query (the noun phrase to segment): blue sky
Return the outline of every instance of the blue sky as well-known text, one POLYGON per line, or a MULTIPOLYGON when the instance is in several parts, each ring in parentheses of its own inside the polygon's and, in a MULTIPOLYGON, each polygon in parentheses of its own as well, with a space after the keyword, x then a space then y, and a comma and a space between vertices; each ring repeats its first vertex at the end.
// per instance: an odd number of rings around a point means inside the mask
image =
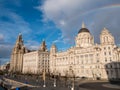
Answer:
POLYGON ((57 46, 59 51, 60 50, 65 50, 74 45, 74 39, 77 34, 77 33, 81 27, 81 24, 84 20, 84 22, 91 33, 94 37, 95 41, 95 43, 99 43, 99 37, 101 30, 105 27, 111 32, 114 37, 115 35, 116 44, 118 44, 119 46, 120 40, 120 0, 69 0, 0 0, 0 57, 1 63, 4 63, 10 60, 10 57, 11 51, 16 41, 16 39, 19 33, 22 33, 25 46, 30 49, 34 49, 37 50, 40 46, 41 43, 43 39, 46 41, 49 50, 51 46, 54 42, 57 46))

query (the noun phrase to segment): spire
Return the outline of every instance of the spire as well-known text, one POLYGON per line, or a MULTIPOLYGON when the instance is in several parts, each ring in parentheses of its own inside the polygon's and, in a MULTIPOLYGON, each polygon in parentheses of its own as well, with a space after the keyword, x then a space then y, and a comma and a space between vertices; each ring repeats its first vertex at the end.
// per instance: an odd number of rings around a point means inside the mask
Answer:
POLYGON ((103 31, 109 32, 107 28, 105 27, 104 26, 103 31))
POLYGON ((102 28, 105 30, 106 30, 106 27, 102 28))
POLYGON ((45 39, 41 40, 44 42, 45 42, 45 39))
POLYGON ((86 27, 83 21, 82 23, 82 28, 86 28, 86 27))
POLYGON ((23 44, 22 35, 23 34, 19 33, 16 43, 16 44, 20 43, 18 44, 23 44))
POLYGON ((52 48, 56 48, 56 45, 53 43, 51 47, 52 48))
POLYGON ((15 46, 14 45, 15 50, 21 50, 24 45, 22 38, 22 34, 19 34, 16 41, 15 46))
POLYGON ((19 36, 23 34, 21 33, 19 33, 19 36))
POLYGON ((40 45, 40 50, 45 51, 47 50, 45 40, 43 40, 41 46, 40 45))
POLYGON ((109 31, 105 26, 102 31, 100 32, 104 34, 109 33, 109 31))
POLYGON ((55 44, 53 43, 51 47, 50 51, 53 53, 57 52, 57 48, 55 44))
POLYGON ((86 27, 83 21, 82 23, 82 27, 79 31, 78 34, 83 32, 87 32, 90 33, 88 29, 86 27))
POLYGON ((22 40, 22 35, 23 34, 19 33, 17 41, 18 41, 18 42, 22 40))

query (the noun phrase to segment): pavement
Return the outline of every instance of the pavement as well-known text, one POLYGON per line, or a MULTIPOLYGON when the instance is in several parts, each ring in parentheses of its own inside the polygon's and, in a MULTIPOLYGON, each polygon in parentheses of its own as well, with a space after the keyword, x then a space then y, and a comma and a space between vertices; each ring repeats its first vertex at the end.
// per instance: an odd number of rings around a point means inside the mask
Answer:
POLYGON ((120 90, 120 86, 119 85, 107 84, 103 84, 104 87, 110 88, 119 89, 120 90))
POLYGON ((120 86, 119 85, 115 85, 108 83, 110 82, 108 82, 103 81, 105 82, 101 81, 103 82, 99 81, 90 82, 89 81, 85 83, 79 85, 80 88, 85 88, 89 90, 120 90, 120 86))
MULTIPOLYGON (((28 90, 71 90, 71 88, 65 87, 41 87, 37 88, 28 88, 28 90)), ((74 90, 90 90, 88 89, 77 87, 75 87, 74 90)))
POLYGON ((38 88, 27 88, 30 90, 71 90, 69 88, 65 88, 61 87, 57 88, 59 87, 40 87, 38 88))
MULTIPOLYGON (((27 90, 71 90, 69 83, 71 83, 69 79, 66 81, 63 79, 57 80, 57 87, 53 87, 53 84, 54 80, 52 79, 47 79, 46 82, 47 80, 46 85, 46 87, 43 87, 43 80, 41 78, 34 76, 35 77, 31 76, 17 76, 15 77, 8 77, 8 78, 16 81, 27 85, 30 86, 34 86, 32 87, 28 87, 27 90), (68 84, 65 84, 66 83, 68 84)), ((120 86, 116 85, 113 85, 109 83, 106 81, 98 80, 100 81, 83 80, 77 79, 75 82, 75 89, 73 90, 120 90, 120 86)))

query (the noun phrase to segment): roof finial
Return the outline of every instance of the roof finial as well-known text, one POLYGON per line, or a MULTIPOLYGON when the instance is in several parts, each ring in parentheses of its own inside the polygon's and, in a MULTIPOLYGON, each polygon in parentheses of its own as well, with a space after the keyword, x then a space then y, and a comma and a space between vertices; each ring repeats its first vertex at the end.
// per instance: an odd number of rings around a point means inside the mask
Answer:
POLYGON ((20 32, 19 35, 20 36, 23 34, 20 32))
POLYGON ((85 28, 86 27, 83 21, 82 23, 82 28, 85 28))
POLYGON ((104 27, 104 30, 106 30, 106 27, 104 27))

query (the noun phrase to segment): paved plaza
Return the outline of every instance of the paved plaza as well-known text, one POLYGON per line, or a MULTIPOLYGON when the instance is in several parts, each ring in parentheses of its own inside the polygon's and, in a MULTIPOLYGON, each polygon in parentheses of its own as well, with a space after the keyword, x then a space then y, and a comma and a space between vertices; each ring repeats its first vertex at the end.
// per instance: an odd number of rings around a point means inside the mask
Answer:
MULTIPOLYGON (((24 83, 32 86, 34 87, 26 87, 28 88, 24 90, 71 90, 73 79, 71 78, 57 78, 56 81, 56 87, 54 87, 54 78, 48 78, 47 76, 46 81, 45 83, 46 87, 43 87, 43 83, 44 83, 42 79, 42 77, 34 75, 26 76, 28 75, 16 75, 14 76, 9 76, 5 77, 22 83, 24 83)), ((85 80, 81 79, 75 79, 74 84, 74 90, 120 90, 120 86, 118 85, 112 85, 108 82, 106 81, 93 81, 92 79, 92 81, 84 79, 85 80)))

